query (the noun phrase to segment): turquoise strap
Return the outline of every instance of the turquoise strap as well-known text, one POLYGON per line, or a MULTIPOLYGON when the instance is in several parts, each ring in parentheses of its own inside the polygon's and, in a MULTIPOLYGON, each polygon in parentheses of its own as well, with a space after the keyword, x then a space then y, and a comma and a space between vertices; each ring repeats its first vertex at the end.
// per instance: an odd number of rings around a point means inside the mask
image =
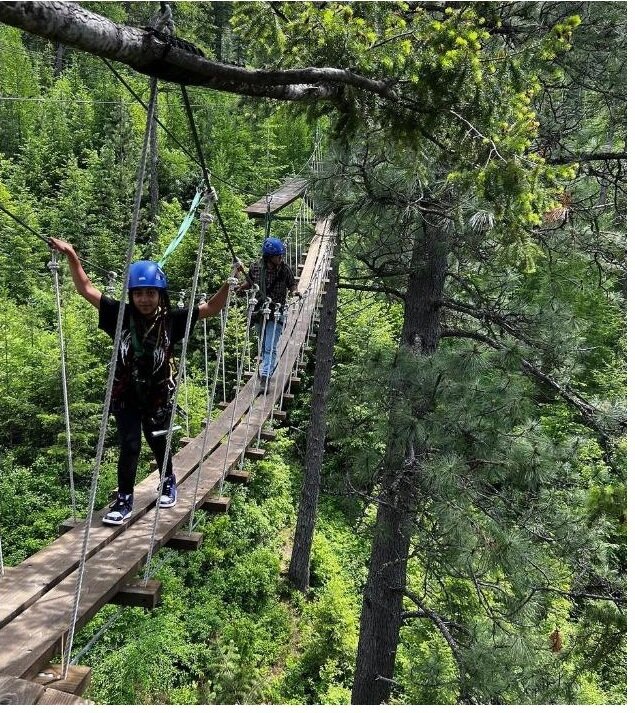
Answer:
POLYGON ((196 209, 202 197, 202 191, 198 190, 193 199, 189 210, 182 223, 176 236, 169 245, 161 258, 158 262, 159 266, 163 267, 167 259, 178 246, 184 237, 192 223, 194 218, 196 209))

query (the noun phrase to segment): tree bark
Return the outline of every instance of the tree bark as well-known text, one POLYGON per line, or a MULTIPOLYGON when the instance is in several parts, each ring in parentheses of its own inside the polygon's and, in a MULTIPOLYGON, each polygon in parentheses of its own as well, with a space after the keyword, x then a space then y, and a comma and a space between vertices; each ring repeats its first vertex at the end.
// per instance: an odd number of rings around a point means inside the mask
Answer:
POLYGON ((316 520, 321 478, 321 473, 327 424, 327 406, 329 387, 333 363, 336 337, 336 322, 338 287, 337 281, 339 272, 339 238, 336 246, 320 319, 315 358, 316 368, 312 393, 311 411, 305 459, 305 472, 300 496, 293 549, 289 569, 289 579, 300 591, 306 591, 309 586, 310 555, 316 520))
POLYGON ((104 17, 71 3, 56 1, 27 2, 23 1, 0 2, 0 21, 38 35, 88 52, 92 54, 121 62, 144 74, 185 85, 203 86, 248 96, 257 96, 292 101, 311 101, 341 98, 342 87, 347 85, 397 102, 398 96, 388 83, 363 76, 348 69, 325 67, 312 67, 288 70, 265 70, 253 69, 211 61, 193 51, 174 45, 145 30, 117 24, 104 17))
MULTIPOLYGON (((425 449, 415 443, 411 436, 393 429, 388 442, 382 476, 378 509, 368 575, 363 598, 356 666, 351 704, 379 704, 387 702, 390 696, 401 622, 403 592, 406 587, 406 571, 416 503, 420 497, 417 462, 426 457, 425 449)), ((413 250, 410 275, 405 300, 405 309, 400 348, 420 356, 436 352, 440 331, 440 304, 447 265, 447 237, 437 228, 423 225, 413 250)), ((397 385, 395 397, 391 411, 400 418, 390 418, 391 423, 402 422, 404 409, 417 418, 432 404, 413 404, 408 395, 408 385, 401 382, 396 363, 392 381, 397 385)))
POLYGON ((56 42, 56 48, 54 66, 54 76, 59 77, 63 71, 64 63, 64 56, 65 46, 60 42, 56 42))

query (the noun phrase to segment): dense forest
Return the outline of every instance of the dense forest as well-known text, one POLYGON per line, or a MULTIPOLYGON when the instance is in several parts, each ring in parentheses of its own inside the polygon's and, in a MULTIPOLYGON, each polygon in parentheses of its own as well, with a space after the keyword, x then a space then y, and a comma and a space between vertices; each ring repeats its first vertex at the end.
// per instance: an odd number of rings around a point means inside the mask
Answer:
MULTIPOLYGON (((95 284, 119 294, 147 112, 131 93, 148 102, 151 75, 159 76, 153 156, 147 167, 135 259, 159 259, 178 229, 202 178, 179 84, 186 84, 222 221, 243 262, 257 258, 266 229, 243 210, 296 174, 308 178, 307 198, 272 219, 271 234, 306 245, 314 219, 330 215, 339 237, 318 333, 294 404, 247 488, 233 484, 228 513, 198 517, 203 546, 192 553, 159 552, 152 575, 163 582, 162 605, 153 611, 108 605, 77 634, 74 651, 93 672, 87 698, 103 704, 626 704, 626 148, 626 2, 430 2, 83 2, 81 8, 131 28, 159 27, 184 41, 148 62, 131 50, 110 68, 106 51, 27 30, 0 8, 0 204, 41 235, 59 237, 74 244, 95 284)), ((5 213, 0 213, 0 533, 3 567, 14 566, 56 538, 59 523, 72 514, 55 296, 47 244, 5 213)), ((92 307, 76 295, 63 260, 60 276, 77 509, 85 513, 111 347, 92 307)), ((199 432, 207 401, 202 328, 197 326, 190 345, 180 424, 193 435, 199 432)), ((232 258, 218 220, 204 248, 200 290, 211 294, 229 274, 232 258)), ((199 238, 194 227, 166 263, 173 300, 187 298, 199 238)), ((231 309, 224 364, 231 391, 246 303, 237 299, 231 309)), ((105 506, 116 483, 116 433, 109 427, 97 494, 97 507, 105 506)), ((208 323, 211 370, 217 357, 218 320, 208 323)), ((144 446, 138 479, 152 471, 150 451, 144 446)))

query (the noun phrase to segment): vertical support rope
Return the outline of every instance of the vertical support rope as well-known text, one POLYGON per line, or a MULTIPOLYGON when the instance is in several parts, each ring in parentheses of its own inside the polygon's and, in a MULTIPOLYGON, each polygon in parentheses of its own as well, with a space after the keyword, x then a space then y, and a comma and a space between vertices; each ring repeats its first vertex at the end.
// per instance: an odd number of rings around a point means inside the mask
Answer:
POLYGON ((167 465, 173 434, 173 427, 179 390, 185 369, 187 349, 192 321, 192 315, 195 302, 206 231, 213 219, 206 209, 211 207, 217 200, 217 196, 213 188, 211 193, 207 194, 203 200, 205 207, 200 217, 201 226, 200 235, 189 303, 184 337, 178 375, 176 380, 172 406, 166 441, 165 456, 161 465, 160 482, 155 507, 155 514, 152 531, 149 543, 144 576, 144 585, 147 585, 150 576, 151 560, 153 553, 160 509, 159 505, 165 480, 167 465))
POLYGON ((2 547, 2 543, 1 532, 0 534, 0 576, 3 576, 5 572, 3 554, 2 547))
MULTIPOLYGON (((208 349, 208 337, 207 322, 206 318, 203 322, 204 362, 204 376, 206 393, 209 394, 209 372, 208 349)), ((207 300, 207 293, 202 293, 199 299, 199 306, 204 304, 207 300)))
POLYGON ((68 468, 73 520, 77 522, 77 512, 73 465, 71 434, 70 416, 66 368, 65 345, 63 330, 59 278, 59 264, 57 258, 56 252, 51 250, 51 259, 48 264, 53 279, 58 325, 58 338, 60 353, 60 361, 62 384, 63 404, 64 410, 68 468))
MULTIPOLYGON (((290 331, 285 347, 284 365, 282 373, 286 374, 288 368, 289 356, 292 346, 292 339, 293 333, 290 331)), ((297 299, 291 304, 286 304, 284 313, 285 319, 288 323, 287 315, 290 310, 292 314, 291 324, 295 324, 296 320, 294 320, 293 315, 297 308, 299 303, 297 299)), ((276 403, 275 397, 270 414, 270 428, 273 427, 274 415, 276 403)), ((282 410, 283 398, 286 385, 284 381, 280 393, 280 410, 282 410)), ((277 393, 278 384, 277 383, 273 393, 277 393)))
MULTIPOLYGON (((259 379, 253 378, 252 391, 249 408, 247 416, 245 435, 239 465, 239 470, 243 468, 244 464, 246 449, 248 445, 248 435, 251 422, 251 418, 256 399, 258 394, 256 392, 259 379)), ((264 319, 261 328, 261 333, 258 340, 258 351, 256 357, 255 375, 257 376, 264 343, 264 335, 266 327, 266 319, 264 319)), ((263 313, 264 317, 268 316, 269 312, 268 306, 270 302, 270 298, 265 298, 263 313)), ((257 303, 254 291, 254 304, 257 303)), ((250 303, 251 310, 253 308, 250 303)))
MULTIPOLYGON (((280 309, 280 303, 275 303, 273 330, 273 333, 271 339, 270 368, 266 376, 265 383, 265 396, 268 392, 271 378, 271 363, 273 360, 273 350, 274 342, 276 342, 276 337, 275 337, 281 314, 280 309)), ((261 435, 263 423, 262 420, 258 429, 256 444, 256 448, 260 448, 261 435)), ((274 371, 277 367, 277 363, 273 365, 274 371)), ((277 343, 276 345, 276 351, 277 349, 277 343)))
MULTIPOLYGON (((234 422, 243 369, 246 352, 246 346, 249 339, 249 333, 250 325, 248 320, 246 325, 245 334, 245 338, 243 344, 242 356, 236 382, 235 395, 233 402, 231 422, 233 424, 234 422)), ((227 470, 228 457, 232 439, 233 431, 229 431, 225 454, 221 478, 219 486, 219 492, 221 492, 224 484, 226 468, 227 470)), ((271 298, 265 298, 265 304, 263 310, 263 325, 261 329, 261 345, 264 332, 264 325, 269 312, 268 305, 271 298)), ((259 346, 259 353, 262 347, 259 346)))
POLYGON ((99 473, 105 440, 116 366, 120 346, 124 312, 127 279, 134 249, 139 217, 150 131, 157 93, 157 81, 154 77, 151 84, 151 92, 145 132, 137 175, 134 205, 124 271, 124 282, 119 307, 113 348, 110 364, 105 398, 88 503, 88 512, 85 524, 71 623, 64 656, 63 677, 67 678, 79 608, 91 526, 96 496, 99 473))
MULTIPOLYGON (((283 369, 276 368, 273 392, 274 396, 271 410, 269 427, 273 427, 273 415, 275 408, 276 395, 278 392, 278 388, 280 384, 280 373, 286 373, 286 369, 288 361, 288 357, 290 341, 290 334, 289 338, 285 344, 284 350, 285 352, 285 365, 283 369)), ((283 331, 287 321, 287 317, 289 310, 289 304, 285 303, 282 312, 281 318, 283 331)), ((282 354, 278 356, 278 362, 280 362, 282 354)), ((284 393, 284 382, 283 385, 281 393, 284 393)), ((264 422, 262 423, 260 431, 261 432, 264 422)))
POLYGON ((217 355, 213 386, 211 390, 207 389, 207 404, 203 442, 201 446, 201 452, 197 472, 189 519, 188 531, 191 535, 194 525, 194 518, 196 502, 201 473, 206 451, 208 434, 214 402, 215 393, 218 380, 220 363, 220 354, 224 351, 226 329, 229 312, 229 304, 231 300, 233 291, 238 283, 237 278, 230 278, 230 287, 225 304, 225 308, 222 313, 218 357, 217 355))

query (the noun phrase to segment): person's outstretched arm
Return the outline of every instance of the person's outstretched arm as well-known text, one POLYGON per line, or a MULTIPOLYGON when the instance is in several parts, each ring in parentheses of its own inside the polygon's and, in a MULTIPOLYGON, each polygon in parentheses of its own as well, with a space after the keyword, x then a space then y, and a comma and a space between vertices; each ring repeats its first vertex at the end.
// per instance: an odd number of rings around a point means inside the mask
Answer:
POLYGON ((73 282, 78 293, 98 310, 102 294, 92 283, 85 272, 77 255, 73 247, 70 243, 57 239, 51 237, 50 242, 51 247, 67 256, 69 266, 73 282))
MULTIPOLYGON (((199 305, 199 319, 204 319, 219 314, 227 302, 227 297, 230 286, 228 279, 221 287, 206 303, 199 305)), ((234 264, 230 278, 235 278, 239 272, 244 272, 244 266, 239 262, 234 264)))

